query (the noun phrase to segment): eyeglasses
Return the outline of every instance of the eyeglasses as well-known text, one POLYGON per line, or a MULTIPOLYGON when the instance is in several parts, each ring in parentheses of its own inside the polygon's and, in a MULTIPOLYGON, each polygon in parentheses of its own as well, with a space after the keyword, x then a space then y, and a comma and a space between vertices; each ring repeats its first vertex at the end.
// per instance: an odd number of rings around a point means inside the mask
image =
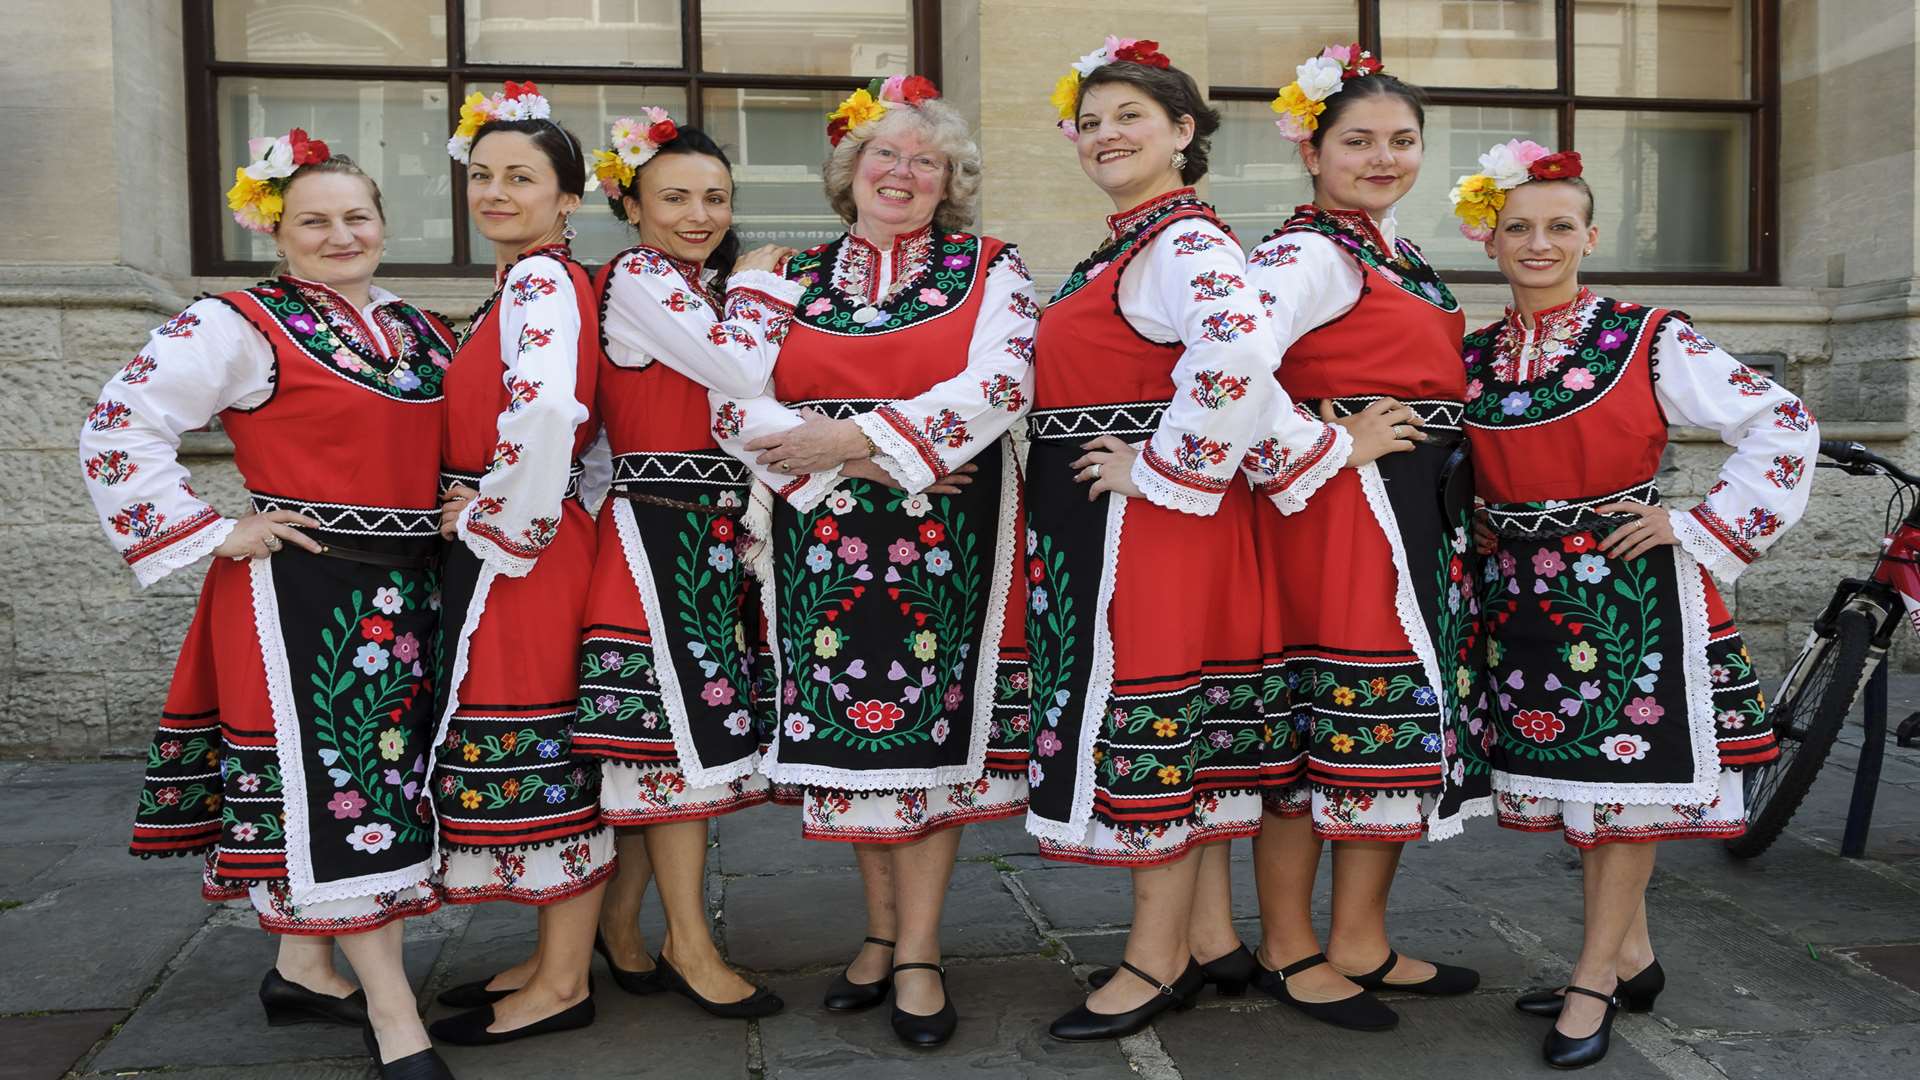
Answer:
POLYGON ((932 176, 944 171, 948 163, 942 158, 925 155, 906 158, 899 152, 889 147, 875 146, 868 148, 867 153, 888 171, 894 170, 901 161, 906 161, 913 173, 923 176, 932 176))

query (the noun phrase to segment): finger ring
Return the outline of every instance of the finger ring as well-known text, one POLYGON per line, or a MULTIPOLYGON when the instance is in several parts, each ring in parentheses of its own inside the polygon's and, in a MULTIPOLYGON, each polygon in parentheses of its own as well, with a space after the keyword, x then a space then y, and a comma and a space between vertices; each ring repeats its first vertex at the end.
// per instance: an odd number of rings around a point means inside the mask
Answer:
POLYGON ((1391 430, 1395 438, 1403 438, 1407 435, 1407 430, 1404 425, 1395 424, 1391 430))
POLYGON ((1101 464, 1097 462, 1090 466, 1091 479, 1098 479, 1101 474, 1101 464))
POLYGON ((264 540, 264 545, 269 552, 274 552, 280 550, 282 546, 282 542, 277 537, 269 536, 264 540))

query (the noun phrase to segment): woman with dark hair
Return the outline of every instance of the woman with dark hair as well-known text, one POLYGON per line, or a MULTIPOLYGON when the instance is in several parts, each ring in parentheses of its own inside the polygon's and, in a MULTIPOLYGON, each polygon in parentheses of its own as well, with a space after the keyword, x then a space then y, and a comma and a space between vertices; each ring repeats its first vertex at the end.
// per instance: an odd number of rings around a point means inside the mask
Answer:
POLYGON ((264 930, 281 936, 278 960, 258 991, 270 1025, 329 1021, 363 1027, 382 1077, 450 1077, 430 1046, 402 960, 402 919, 436 909, 433 809, 424 789, 434 727, 432 658, 423 655, 435 632, 436 464, 444 417, 442 378, 454 346, 447 325, 372 283, 384 249, 385 220, 377 185, 351 161, 297 129, 277 139, 256 139, 227 199, 241 226, 273 237, 286 269, 258 285, 199 300, 153 333, 145 348, 105 387, 79 434, 81 466, 107 535, 143 586, 213 555, 148 755, 131 848, 139 856, 207 854, 203 893, 210 901, 249 897, 264 930), (239 519, 224 517, 194 491, 178 454, 181 436, 219 416, 252 505, 239 519), (363 987, 357 991, 332 966, 336 940, 363 987), (367 468, 368 447, 378 447, 380 468, 367 468))
POLYGON ((1738 836, 1746 830, 1740 769, 1770 761, 1779 753, 1748 651, 1707 571, 1731 582, 1805 512, 1820 432, 1800 400, 1701 336, 1684 313, 1597 296, 1579 284, 1579 267, 1600 241, 1579 156, 1516 140, 1492 149, 1452 193, 1464 234, 1481 241, 1512 287, 1513 301, 1503 319, 1466 336, 1466 423, 1486 507, 1480 542, 1488 558, 1487 634, 1498 697, 1493 781, 1500 825, 1527 831, 1556 831, 1582 855, 1584 906, 1581 950, 1565 987, 1528 992, 1515 1003, 1522 1011, 1556 1019, 1542 1049, 1548 1064, 1571 1069, 1602 1060, 1616 1011, 1648 1012, 1666 981, 1650 942, 1645 893, 1660 840, 1738 836), (1734 451, 1704 498, 1688 510, 1663 509, 1654 483, 1671 423, 1713 428, 1734 451))
POLYGON ((675 989, 717 1016, 743 1018, 772 1015, 782 999, 734 974, 715 949, 704 903, 709 819, 767 801, 767 782, 756 770, 760 747, 747 642, 759 609, 747 608, 740 520, 751 478, 746 468, 719 448, 707 425, 707 393, 754 394, 764 386, 801 289, 772 271, 785 250, 766 246, 739 259, 730 162, 704 131, 676 126, 663 110, 649 109, 644 122, 623 116, 612 124, 611 148, 595 152, 596 174, 614 212, 637 231, 638 244, 615 257, 595 275, 605 353, 596 392, 613 462, 612 498, 599 515, 599 546, 583 624, 574 752, 600 762, 602 819, 618 828, 619 869, 602 905, 600 947, 619 986, 636 993, 675 989), (657 961, 648 959, 636 925, 649 878, 657 885, 669 926, 657 961))
POLYGON ((454 903, 506 900, 539 907, 539 943, 534 957, 485 981, 453 989, 441 1001, 475 1008, 432 1025, 436 1038, 459 1044, 486 1044, 586 1026, 595 1014, 587 977, 603 882, 613 869, 612 833, 599 821, 598 770, 572 760, 569 729, 575 715, 579 632, 595 551, 593 524, 578 496, 579 456, 595 434, 594 394, 599 352, 598 312, 591 280, 566 247, 586 180, 585 156, 576 138, 551 119, 549 105, 532 84, 508 83, 505 93, 469 97, 449 152, 466 165, 466 192, 474 222, 495 248, 497 289, 474 316, 447 376, 448 424, 442 451, 443 533, 450 539, 443 579, 445 629, 439 650, 446 677, 433 789, 438 800, 445 894, 454 903))
POLYGON ((1189 75, 1172 67, 1153 41, 1112 38, 1063 77, 1053 97, 1085 173, 1113 200, 1109 239, 1069 274, 1041 321, 1026 493, 1033 756, 1028 824, 1046 857, 1131 868, 1135 915, 1121 966, 1081 1006, 1052 1024, 1053 1037, 1069 1040, 1117 1038, 1137 1032, 1164 1010, 1191 1004, 1206 979, 1189 932, 1202 862, 1225 855, 1224 840, 1258 831, 1265 729, 1260 606, 1239 601, 1259 587, 1261 569, 1252 541, 1252 494, 1237 476, 1244 459, 1274 463, 1267 485, 1277 496, 1303 503, 1345 464, 1374 458, 1389 446, 1384 423, 1365 421, 1352 433, 1298 411, 1272 379, 1279 359, 1237 243, 1189 185, 1205 174, 1209 136, 1220 122, 1189 75))
POLYGON ((1414 244, 1395 235, 1394 207, 1418 179, 1422 157, 1423 97, 1419 90, 1383 72, 1378 58, 1354 45, 1330 47, 1305 63, 1272 105, 1313 180, 1314 199, 1249 254, 1250 282, 1260 290, 1281 360, 1277 379, 1292 396, 1329 419, 1371 415, 1392 422, 1398 452, 1339 474, 1306 511, 1281 519, 1288 506, 1260 506, 1255 521, 1268 608, 1266 656, 1286 685, 1267 771, 1267 810, 1254 850, 1262 916, 1261 985, 1276 997, 1325 1022, 1362 1031, 1392 1028, 1398 1016, 1372 993, 1465 994, 1478 984, 1477 972, 1399 956, 1389 944, 1385 922, 1389 891, 1405 841, 1456 835, 1468 815, 1487 812, 1483 725, 1474 719, 1480 686, 1474 566, 1468 544, 1471 478, 1458 455, 1465 380, 1453 351, 1465 325, 1457 302, 1414 244), (1331 929, 1324 952, 1311 921, 1311 898, 1323 841, 1333 841, 1331 929))

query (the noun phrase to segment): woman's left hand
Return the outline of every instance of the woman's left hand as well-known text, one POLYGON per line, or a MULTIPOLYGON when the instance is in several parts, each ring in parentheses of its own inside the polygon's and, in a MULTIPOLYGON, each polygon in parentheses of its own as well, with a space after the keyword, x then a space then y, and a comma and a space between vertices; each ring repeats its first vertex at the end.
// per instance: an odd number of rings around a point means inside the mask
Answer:
POLYGON ((456 483, 449 486, 442 495, 443 501, 440 513, 440 531, 443 538, 449 540, 454 539, 457 533, 458 521, 463 510, 477 494, 476 490, 463 484, 456 483))
POLYGON ((1599 551, 1606 556, 1622 559, 1632 559, 1660 545, 1672 545, 1677 542, 1669 513, 1665 508, 1622 500, 1593 508, 1596 512, 1610 514, 1633 514, 1636 520, 1629 521, 1615 528, 1599 546, 1599 551))
POLYGON ((816 410, 801 410, 806 419, 798 426, 748 442, 744 449, 758 452, 756 461, 774 471, 788 475, 811 474, 870 456, 867 439, 859 425, 852 421, 831 419, 816 410))
POLYGON ((1131 470, 1139 451, 1118 438, 1109 434, 1082 444, 1082 449, 1089 451, 1073 461, 1070 467, 1080 470, 1075 475, 1076 482, 1091 483, 1088 500, 1094 502, 1104 491, 1137 498, 1143 495, 1131 479, 1131 470))

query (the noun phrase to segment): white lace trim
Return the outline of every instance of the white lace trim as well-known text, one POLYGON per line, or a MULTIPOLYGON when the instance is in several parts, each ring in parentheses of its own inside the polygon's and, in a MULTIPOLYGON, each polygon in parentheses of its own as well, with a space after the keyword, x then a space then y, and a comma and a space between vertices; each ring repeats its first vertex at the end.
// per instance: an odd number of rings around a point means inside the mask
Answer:
POLYGON ((180 542, 160 549, 130 565, 138 584, 144 589, 177 569, 190 565, 222 544, 237 524, 237 519, 223 518, 201 529, 194 535, 180 542))
POLYGON ((1404 540, 1382 476, 1375 463, 1370 462, 1356 470, 1364 496, 1376 522, 1389 544, 1395 577, 1395 610, 1402 630, 1421 665, 1436 701, 1435 712, 1438 722, 1434 733, 1440 737, 1441 794, 1446 791, 1449 780, 1445 741, 1446 727, 1450 719, 1446 686, 1442 681, 1435 647, 1415 593, 1404 540))
POLYGON ((899 486, 911 494, 918 494, 939 479, 921 457, 918 449, 883 418, 872 411, 852 418, 879 450, 872 460, 896 480, 899 486))
POLYGON ((510 577, 519 578, 529 575, 535 564, 535 558, 514 555, 502 548, 495 542, 471 530, 471 516, 476 503, 470 501, 462 511, 457 523, 457 533, 460 540, 487 568, 510 577))
POLYGON ((837 465, 830 469, 811 474, 801 486, 786 497, 787 501, 801 513, 808 513, 814 510, 840 480, 841 474, 841 467, 837 465))
POLYGON ((1707 657, 1710 630, 1704 583, 1697 562, 1686 550, 1676 547, 1673 552, 1681 608, 1683 672, 1694 779, 1686 783, 1656 784, 1614 784, 1528 776, 1493 770, 1495 790, 1571 802, 1688 805, 1710 802, 1717 792, 1719 766, 1710 667, 1707 657))
POLYGON ((741 526, 751 539, 743 556, 751 576, 762 582, 770 581, 773 576, 772 535, 772 510, 776 497, 769 486, 755 481, 749 490, 746 508, 743 512, 741 526))
POLYGON ((1334 433, 1335 443, 1321 459, 1283 488, 1271 492, 1269 497, 1282 515, 1290 515, 1305 509, 1311 497, 1346 464, 1351 455, 1353 446, 1351 434, 1341 425, 1330 425, 1334 433))
POLYGON ((280 622, 270 559, 254 559, 249 567, 256 636, 259 645, 275 735, 275 754, 281 771, 285 853, 289 890, 296 904, 304 905, 362 897, 409 888, 425 881, 433 871, 432 855, 411 866, 378 874, 361 875, 323 883, 316 883, 309 849, 311 843, 301 721, 296 709, 290 667, 280 622))
POLYGON ((1728 583, 1734 582, 1749 565, 1728 549, 1704 527, 1689 509, 1683 510, 1669 508, 1668 513, 1677 544, 1716 577, 1728 583))
MULTIPOLYGON (((648 556, 629 502, 615 499, 614 522, 626 568, 639 593, 650 634, 652 658, 658 686, 679 761, 679 768, 690 785, 702 787, 723 784, 754 771, 758 758, 757 750, 739 759, 711 767, 702 764, 691 731, 691 721, 670 646, 670 634, 648 556)), ((751 695, 750 686, 741 691, 751 695)))
POLYGON ((1074 788, 1069 817, 1065 822, 1041 817, 1030 808, 1026 820, 1027 833, 1065 847, 1080 844, 1089 836, 1094 795, 1094 748, 1106 720, 1106 711, 1114 679, 1114 650, 1109 615, 1116 583, 1127 498, 1116 493, 1109 496, 1102 567, 1096 607, 1090 620, 1094 634, 1089 675, 1082 706, 1080 745, 1076 747, 1074 788))
POLYGON ((767 271, 753 270, 735 270, 725 282, 729 301, 736 290, 749 290, 759 293, 784 306, 790 312, 804 293, 804 288, 797 282, 767 271))
MULTIPOLYGON (((1216 513, 1225 496, 1225 491, 1204 491, 1174 483, 1147 464, 1145 458, 1146 451, 1151 445, 1150 440, 1133 445, 1142 451, 1135 459, 1130 471, 1130 478, 1146 500, 1162 508, 1201 517, 1209 517, 1216 513)), ((1116 493, 1113 498, 1123 497, 1116 493)))
MULTIPOLYGON (((500 573, 483 561, 456 641, 455 656, 447 684, 448 697, 435 728, 434 738, 430 745, 427 777, 437 776, 437 760, 453 715, 459 706, 459 693, 470 662, 470 644, 483 616, 491 586, 500 573)), ((435 817, 435 849, 439 849, 439 820, 435 817)), ((443 608, 443 633, 446 613, 443 608)))

